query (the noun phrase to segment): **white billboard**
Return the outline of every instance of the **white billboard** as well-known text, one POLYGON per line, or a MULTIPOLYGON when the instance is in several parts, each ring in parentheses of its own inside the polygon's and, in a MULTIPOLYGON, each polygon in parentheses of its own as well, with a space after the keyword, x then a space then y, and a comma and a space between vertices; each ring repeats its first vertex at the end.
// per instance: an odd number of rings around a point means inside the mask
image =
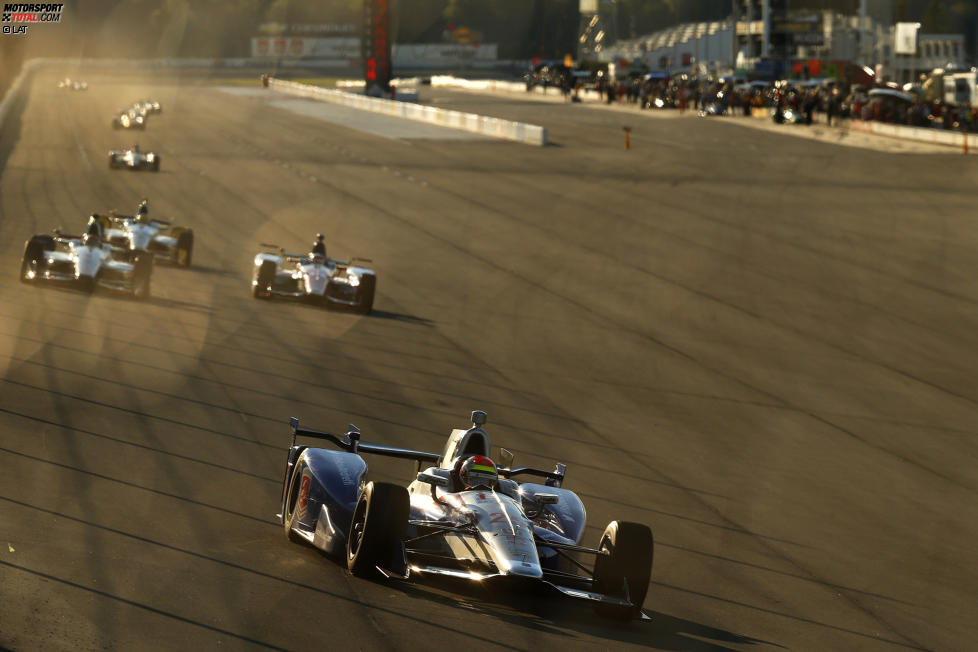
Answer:
POLYGON ((251 51, 252 57, 264 58, 269 57, 281 58, 306 57, 341 60, 357 59, 361 56, 359 38, 335 37, 318 38, 314 37, 271 36, 259 36, 251 38, 251 51))
POLYGON ((894 54, 917 55, 917 36, 920 23, 900 22, 896 23, 894 35, 894 54))

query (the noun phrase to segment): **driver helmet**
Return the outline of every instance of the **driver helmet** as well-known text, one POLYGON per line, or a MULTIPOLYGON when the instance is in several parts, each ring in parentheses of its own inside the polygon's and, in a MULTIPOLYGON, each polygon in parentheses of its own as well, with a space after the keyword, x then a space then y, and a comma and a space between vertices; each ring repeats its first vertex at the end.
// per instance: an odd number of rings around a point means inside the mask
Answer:
POLYGON ((324 234, 320 233, 319 232, 316 236, 317 241, 319 242, 323 242, 324 238, 324 234))
POLYGON ((95 247, 99 247, 101 244, 101 239, 97 233, 88 232, 83 237, 83 245, 94 248, 95 247))
POLYGON ((476 455, 468 458, 463 462, 459 470, 459 478, 464 489, 472 489, 479 488, 492 489, 496 486, 498 479, 498 474, 495 465, 491 459, 484 456, 476 455))
POLYGON ((312 260, 313 264, 318 265, 324 265, 326 261, 326 257, 319 253, 313 253, 312 260))
POLYGON ((135 152, 140 152, 140 147, 138 144, 134 144, 132 150, 135 152))
POLYGON ((149 221, 149 215, 148 200, 144 198, 137 209, 136 217, 137 221, 149 221))

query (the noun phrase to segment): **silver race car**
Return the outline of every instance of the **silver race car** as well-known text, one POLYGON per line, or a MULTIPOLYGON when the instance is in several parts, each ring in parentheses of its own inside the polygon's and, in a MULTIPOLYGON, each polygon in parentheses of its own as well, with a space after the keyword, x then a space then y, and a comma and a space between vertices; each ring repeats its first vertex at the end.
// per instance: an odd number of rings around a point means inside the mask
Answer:
POLYGON ((146 215, 127 216, 111 212, 107 214, 97 214, 92 216, 92 220, 106 224, 101 236, 112 245, 133 252, 148 252, 154 255, 157 261, 162 261, 188 268, 192 262, 194 243, 194 233, 192 229, 173 225, 168 221, 151 219, 146 215))
POLYGON ((329 258, 324 255, 315 253, 303 254, 285 252, 276 245, 262 244, 268 251, 258 253, 255 258, 252 289, 254 298, 282 297, 307 300, 323 305, 347 306, 360 313, 367 314, 372 310, 376 285, 375 271, 353 264, 357 262, 370 262, 369 259, 356 258, 346 261, 329 258))
POLYGON ((21 281, 27 283, 46 281, 73 286, 83 291, 92 292, 97 287, 128 293, 135 299, 149 299, 153 259, 151 255, 136 255, 103 242, 97 235, 73 236, 55 232, 54 235, 36 235, 26 242, 20 274, 21 281))
POLYGON ((113 119, 112 123, 113 129, 146 129, 147 113, 141 109, 134 108, 130 108, 119 112, 113 119))
POLYGON ((142 152, 137 144, 132 148, 124 150, 111 150, 108 155, 108 165, 110 169, 114 169, 125 168, 131 170, 149 170, 154 172, 158 172, 160 168, 161 159, 160 155, 154 152, 142 152))
POLYGON ((73 80, 69 78, 62 79, 64 80, 59 80, 58 85, 59 89, 73 90, 80 91, 87 90, 88 86, 86 82, 83 81, 73 80))
POLYGON ((501 448, 499 467, 489 458, 490 444, 485 428, 486 412, 473 411, 471 428, 453 430, 442 453, 405 449, 361 441, 359 431, 351 424, 345 437, 300 427, 297 419, 291 419, 292 442, 284 475, 281 518, 288 539, 313 545, 328 554, 343 557, 353 575, 405 579, 410 577, 440 576, 513 586, 521 590, 543 587, 563 595, 590 601, 600 614, 619 619, 644 618, 642 607, 650 583, 654 543, 651 529, 644 524, 614 520, 603 531, 594 549, 581 544, 586 524, 585 506, 575 493, 562 487, 567 469, 559 463, 553 471, 513 466, 513 454, 501 448), (365 453, 417 461, 416 478, 406 486, 369 480, 365 453), (328 449, 297 443, 297 437, 326 440, 333 445, 328 449), (591 564, 579 560, 580 555, 594 560, 591 564), (537 481, 517 481, 526 476, 537 481))

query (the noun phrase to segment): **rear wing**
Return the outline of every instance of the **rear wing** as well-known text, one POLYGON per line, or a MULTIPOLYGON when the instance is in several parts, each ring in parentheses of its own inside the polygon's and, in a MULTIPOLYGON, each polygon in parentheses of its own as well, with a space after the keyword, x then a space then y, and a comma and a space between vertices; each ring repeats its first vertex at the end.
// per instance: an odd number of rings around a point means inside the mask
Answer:
POLYGON ((557 463, 554 471, 550 472, 538 469, 527 467, 503 468, 496 468, 500 477, 509 478, 520 475, 526 475, 544 478, 546 486, 556 487, 560 487, 565 476, 566 470, 566 465, 561 463, 557 463))
POLYGON ((290 427, 292 431, 292 444, 293 448, 297 437, 309 437, 329 441, 342 450, 356 454, 367 453, 417 461, 419 467, 422 462, 438 464, 440 460, 439 454, 369 443, 360 441, 360 430, 350 423, 348 431, 342 438, 334 434, 300 427, 298 418, 290 417, 290 427))

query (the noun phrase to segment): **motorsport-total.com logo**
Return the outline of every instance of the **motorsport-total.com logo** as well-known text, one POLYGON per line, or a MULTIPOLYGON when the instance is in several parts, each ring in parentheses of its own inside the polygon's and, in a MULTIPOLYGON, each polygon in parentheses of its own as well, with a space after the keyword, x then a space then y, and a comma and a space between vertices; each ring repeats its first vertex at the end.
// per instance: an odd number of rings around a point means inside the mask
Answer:
POLYGON ((53 23, 60 22, 64 3, 4 3, 0 22, 3 34, 26 34, 30 24, 43 23, 53 23))

